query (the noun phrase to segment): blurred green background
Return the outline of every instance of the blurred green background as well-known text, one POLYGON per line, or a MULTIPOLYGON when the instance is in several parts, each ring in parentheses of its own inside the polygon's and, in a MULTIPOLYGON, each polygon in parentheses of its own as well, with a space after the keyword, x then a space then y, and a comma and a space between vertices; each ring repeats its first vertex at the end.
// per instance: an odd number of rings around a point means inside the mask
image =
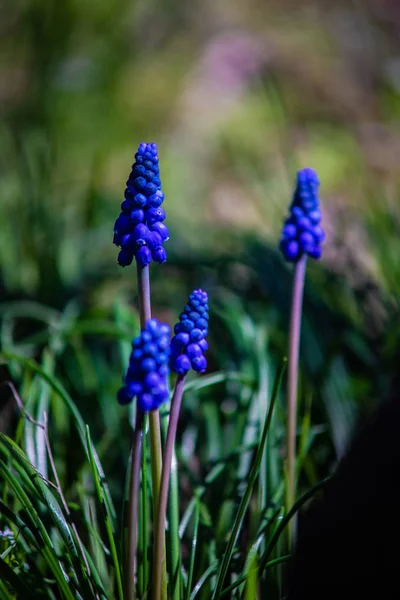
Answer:
MULTIPOLYGON (((359 419, 387 395, 398 367, 399 300, 400 158, 400 6, 395 0, 341 1, 247 0, 144 1, 6 0, 1 8, 0 101, 1 112, 0 195, 0 245, 1 341, 3 349, 43 360, 43 350, 50 345, 55 357, 55 369, 104 443, 119 437, 120 418, 114 402, 136 316, 136 289, 134 269, 122 269, 116 265, 117 248, 112 245, 112 230, 136 148, 142 140, 158 142, 168 226, 172 235, 167 244, 168 264, 152 268, 154 314, 174 322, 191 288, 202 286, 209 290, 213 312, 209 371, 240 369, 258 344, 267 350, 271 370, 286 352, 291 271, 276 252, 279 232, 290 201, 297 169, 308 165, 319 172, 326 242, 322 261, 308 266, 302 346, 302 396, 313 397, 313 419, 329 430, 318 464, 324 470, 342 452, 359 419), (124 351, 114 340, 124 338, 124 351)), ((213 399, 228 422, 235 409, 235 393, 228 387, 213 399)), ((2 387, 3 428, 9 429, 9 391, 2 387)), ((17 366, 10 376, 24 378, 17 366)), ((111 465, 118 454, 116 449, 109 457, 111 465)), ((129 436, 119 443, 127 448, 129 436)))

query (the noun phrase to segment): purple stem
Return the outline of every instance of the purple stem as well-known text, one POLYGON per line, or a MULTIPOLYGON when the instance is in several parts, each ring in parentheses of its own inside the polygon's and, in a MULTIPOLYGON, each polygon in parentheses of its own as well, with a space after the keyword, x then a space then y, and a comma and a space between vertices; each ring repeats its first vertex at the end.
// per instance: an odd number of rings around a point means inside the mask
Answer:
POLYGON ((137 264, 137 276, 138 280, 139 300, 140 324, 142 329, 144 328, 146 323, 151 317, 150 283, 149 266, 141 267, 137 264))
MULTIPOLYGON (((140 476, 142 449, 144 414, 137 407, 135 427, 133 435, 131 454, 131 466, 129 490, 128 521, 128 550, 125 583, 125 600, 134 600, 136 596, 137 553, 138 535, 139 498, 140 486, 140 476)), ((142 330, 146 323, 151 317, 150 290, 149 265, 143 268, 138 265, 137 270, 139 297, 140 324, 142 330)))
POLYGON ((165 522, 169 488, 171 467, 174 446, 180 410, 184 389, 185 379, 185 375, 178 375, 175 386, 171 404, 168 428, 163 461, 159 500, 155 536, 153 591, 152 600, 160 600, 162 588, 162 569, 164 548, 165 522))
MULTIPOLYGON (((296 445, 297 405, 298 372, 300 336, 304 285, 307 259, 307 255, 305 253, 295 266, 292 299, 290 327, 289 342, 288 373, 288 402, 287 409, 288 415, 287 438, 287 480, 288 484, 287 495, 287 507, 288 511, 294 505, 296 480, 295 475, 296 445)), ((290 539, 293 540, 293 529, 290 535, 290 539)))

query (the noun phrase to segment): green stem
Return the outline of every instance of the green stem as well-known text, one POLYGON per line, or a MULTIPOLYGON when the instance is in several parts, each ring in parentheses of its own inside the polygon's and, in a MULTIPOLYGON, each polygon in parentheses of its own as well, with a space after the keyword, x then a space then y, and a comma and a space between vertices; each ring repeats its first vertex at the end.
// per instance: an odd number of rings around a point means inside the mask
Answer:
MULTIPOLYGON (((147 460, 146 437, 144 434, 143 439, 141 477, 141 518, 139 544, 139 555, 141 555, 142 559, 138 573, 138 593, 141 598, 145 596, 148 583, 148 508, 147 501, 148 497, 147 476, 147 460)), ((145 416, 144 431, 146 430, 146 418, 145 416)))
POLYGON ((143 413, 137 410, 135 429, 133 433, 133 438, 131 454, 131 469, 129 487, 128 522, 128 549, 126 570, 125 583, 125 600, 131 600, 136 598, 136 593, 135 582, 137 570, 137 553, 138 531, 139 498, 140 482, 140 474, 143 436, 143 413))
MULTIPOLYGON (((289 341, 288 372, 288 387, 287 410, 288 417, 287 434, 287 483, 286 506, 288 512, 293 505, 295 500, 296 473, 295 475, 296 451, 297 396, 298 390, 298 376, 299 354, 301 322, 302 313, 303 295, 307 257, 305 253, 295 266, 292 299, 289 341)), ((295 533, 295 523, 291 522, 288 530, 289 536, 289 548, 293 546, 295 533)))
MULTIPOLYGON (((159 501, 163 462, 162 459, 162 450, 160 426, 160 419, 159 410, 149 411, 149 426, 150 448, 152 484, 153 514, 153 522, 157 524, 157 517, 159 506, 159 501)), ((163 528, 162 537, 162 564, 162 571, 161 594, 160 599, 167 600, 167 575, 165 549, 165 533, 163 528)), ((157 536, 156 530, 154 535, 157 536)))
POLYGON ((150 445, 151 467, 152 482, 153 504, 153 518, 156 519, 158 507, 158 501, 160 486, 162 467, 162 448, 160 426, 160 421, 159 410, 155 410, 149 412, 149 425, 150 445))
MULTIPOLYGON (((169 596, 171 600, 180 600, 181 596, 181 558, 180 547, 179 524, 179 491, 178 466, 176 454, 174 448, 172 456, 169 491, 169 496, 167 512, 168 516, 168 522, 167 545, 168 549, 167 558, 167 568, 170 575, 169 580, 169 596)), ((162 431, 164 444, 166 438, 168 426, 169 414, 169 408, 160 414, 162 423, 162 431)))
POLYGON ((185 376, 178 375, 175 386, 171 405, 170 416, 161 477, 161 481, 158 510, 156 523, 155 534, 154 566, 153 589, 152 600, 160 600, 162 596, 163 581, 162 580, 163 562, 165 562, 165 554, 164 550, 165 542, 165 520, 168 497, 170 473, 174 446, 178 422, 181 403, 184 390, 185 376))

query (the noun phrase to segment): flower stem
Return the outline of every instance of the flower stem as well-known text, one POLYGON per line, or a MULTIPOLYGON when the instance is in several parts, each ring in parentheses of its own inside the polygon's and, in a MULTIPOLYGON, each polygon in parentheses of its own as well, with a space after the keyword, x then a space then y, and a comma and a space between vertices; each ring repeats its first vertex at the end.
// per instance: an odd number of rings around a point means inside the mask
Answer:
MULTIPOLYGON (((158 505, 158 497, 160 485, 162 465, 162 451, 160 418, 158 410, 149 411, 150 454, 151 458, 152 490, 153 494, 153 517, 156 518, 158 505)), ((140 320, 142 329, 150 318, 151 319, 150 289, 149 266, 143 267, 138 266, 139 301, 140 309, 140 320)))
MULTIPOLYGON (((161 428, 159 410, 149 411, 149 425, 150 447, 152 490, 153 519, 156 523, 157 516, 158 504, 162 467, 162 453, 161 428)), ((140 321, 142 329, 151 317, 150 282, 149 266, 141 267, 137 266, 139 297, 140 321)), ((165 554, 165 536, 164 534, 162 547, 164 556, 162 567, 162 596, 163 600, 167 600, 167 580, 165 554)))
POLYGON ((137 569, 137 552, 138 530, 139 496, 141 459, 143 435, 143 413, 138 410, 136 416, 135 429, 133 433, 133 437, 131 455, 131 468, 129 488, 128 523, 128 552, 125 579, 125 589, 124 600, 131 600, 136 598, 135 582, 137 569))
POLYGON ((151 466, 152 482, 153 504, 153 517, 155 522, 157 513, 162 467, 162 450, 160 426, 160 421, 159 410, 149 411, 149 423, 150 445, 151 466))
POLYGON ((145 431, 147 426, 147 420, 145 415, 143 430, 144 432, 142 446, 141 482, 140 499, 140 504, 139 509, 140 513, 140 517, 138 525, 139 529, 138 540, 138 555, 142 556, 141 564, 138 565, 138 577, 137 586, 139 598, 143 598, 147 594, 148 578, 148 545, 149 541, 148 498, 147 473, 147 448, 145 431))
MULTIPOLYGON (((296 442, 297 406, 298 378, 299 350, 304 285, 306 269, 307 256, 305 253, 295 266, 292 299, 290 327, 289 342, 288 371, 288 398, 287 411, 288 415, 287 438, 287 453, 286 457, 287 463, 287 513, 293 505, 295 500, 296 475, 295 477, 296 442)), ((289 528, 289 542, 291 546, 294 542, 295 526, 292 522, 289 528)))
MULTIPOLYGON (((135 430, 134 428, 131 455, 131 468, 129 490, 128 521, 128 550, 125 580, 125 600, 134 600, 136 597, 136 589, 135 585, 137 570, 138 521, 139 509, 140 476, 142 452, 144 414, 137 409, 136 415, 135 430)), ((137 273, 139 297, 140 324, 142 330, 146 323, 151 317, 150 288, 149 266, 141 267, 137 264, 137 273)), ((150 436, 152 424, 150 417, 150 436)), ((153 481, 153 495, 154 493, 154 479, 153 481)), ((161 442, 159 450, 161 454, 161 442)), ((157 483, 155 488, 158 489, 157 483)))
POLYGON ((141 328, 143 328, 148 320, 151 319, 151 308, 150 291, 150 287, 149 266, 143 267, 137 266, 138 289, 139 293, 139 300, 140 322, 141 328))
POLYGON ((176 434, 179 416, 185 381, 185 376, 178 374, 171 403, 170 415, 162 470, 160 491, 155 533, 154 569, 153 586, 153 600, 160 600, 162 588, 162 566, 165 559, 164 554, 165 519, 167 506, 171 465, 176 434))
MULTIPOLYGON (((168 530, 166 544, 168 548, 167 559, 167 567, 169 574, 169 578, 168 582, 169 588, 169 600, 180 600, 181 596, 181 562, 180 547, 179 524, 179 498, 178 467, 176 453, 174 448, 172 456, 171 467, 169 482, 168 506, 167 510, 168 530)), ((168 405, 168 412, 160 413, 162 425, 162 433, 164 444, 166 439, 168 427, 170 405, 168 405)))

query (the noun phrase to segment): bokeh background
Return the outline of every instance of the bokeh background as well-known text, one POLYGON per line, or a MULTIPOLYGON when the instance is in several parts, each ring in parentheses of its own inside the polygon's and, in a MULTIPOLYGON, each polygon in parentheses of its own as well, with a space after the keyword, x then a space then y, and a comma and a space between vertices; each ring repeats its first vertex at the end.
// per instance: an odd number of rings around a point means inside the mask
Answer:
MULTIPOLYGON (((129 444, 128 427, 114 401, 137 320, 135 270, 118 268, 111 234, 136 149, 141 140, 158 142, 168 226, 172 235, 167 244, 168 264, 152 268, 154 314, 174 322, 191 288, 202 286, 210 292, 212 311, 210 372, 249 369, 265 375, 266 392, 275 368, 286 350, 292 272, 276 250, 280 229, 290 201, 297 169, 308 165, 319 172, 326 241, 322 261, 308 266, 302 346, 302 397, 312 400, 312 413, 318 439, 306 468, 310 482, 317 480, 343 452, 356 425, 389 393, 399 365, 400 229, 400 4, 395 0, 341 1, 233 0, 128 0, 17 0, 4 2, 1 9, 0 100, 1 116, 0 195, 0 256, 1 342, 3 349, 34 358, 61 376, 93 430, 109 471, 117 463, 122 470, 129 444), (42 351, 51 348, 51 360, 42 351)), ((232 383, 201 402, 190 395, 183 415, 182 460, 191 464, 190 477, 203 477, 196 461, 196 440, 206 440, 199 456, 209 461, 229 449, 231 427, 240 394, 232 383), (224 425, 222 442, 217 440, 213 418, 224 425)), ((32 379, 16 365, 2 369, 2 378, 20 381, 22 399, 33 402, 32 379)), ((67 456, 72 435, 61 408, 55 405, 58 452, 67 456)), ((15 412, 8 388, 2 386, 1 428, 10 430, 15 412)))

